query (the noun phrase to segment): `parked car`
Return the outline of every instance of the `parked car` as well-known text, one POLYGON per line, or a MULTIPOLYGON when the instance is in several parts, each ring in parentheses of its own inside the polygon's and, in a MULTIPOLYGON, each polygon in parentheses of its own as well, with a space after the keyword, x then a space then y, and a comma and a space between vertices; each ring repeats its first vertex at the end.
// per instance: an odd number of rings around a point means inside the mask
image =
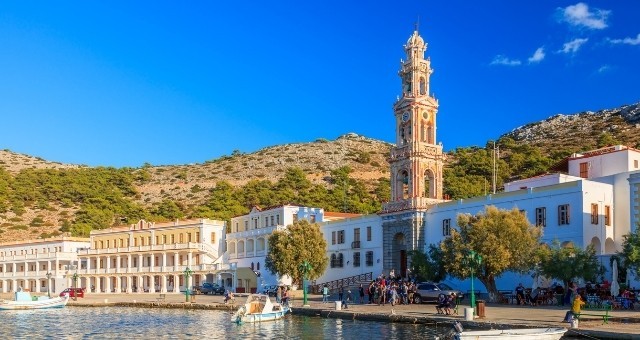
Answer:
POLYGON ((61 292, 59 296, 69 295, 69 297, 76 297, 84 298, 84 288, 67 288, 61 292))
POLYGON ((262 293, 262 294, 266 294, 270 296, 276 296, 278 286, 276 285, 266 285, 268 286, 264 286, 262 293))
POLYGON ((206 282, 201 285, 202 286, 194 287, 194 293, 218 295, 223 295, 225 291, 225 288, 216 283, 212 283, 206 282))
POLYGON ((462 291, 455 289, 448 285, 444 283, 423 282, 417 284, 417 291, 414 295, 414 302, 418 304, 425 302, 436 302, 440 294, 450 295, 451 293, 455 293, 457 297, 461 300, 465 297, 462 291))

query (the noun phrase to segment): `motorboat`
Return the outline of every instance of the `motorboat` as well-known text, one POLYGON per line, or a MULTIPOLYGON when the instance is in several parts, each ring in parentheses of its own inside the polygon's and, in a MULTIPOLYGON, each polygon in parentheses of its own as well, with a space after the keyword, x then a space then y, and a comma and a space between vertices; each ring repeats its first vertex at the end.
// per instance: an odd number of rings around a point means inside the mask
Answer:
POLYGON ((456 332, 453 338, 457 340, 482 340, 505 339, 522 339, 545 340, 556 340, 561 338, 568 330, 562 327, 534 328, 507 329, 493 330, 464 331, 458 322, 454 326, 456 332))
POLYGON ((32 296, 29 292, 21 291, 15 292, 15 300, 0 300, 0 310, 24 310, 39 309, 60 308, 65 307, 69 299, 68 295, 51 298, 47 296, 32 296))
POLYGON ((276 320, 282 318, 290 310, 289 306, 272 302, 269 296, 265 294, 250 294, 247 298, 246 302, 238 308, 238 310, 231 316, 231 321, 237 323, 251 323, 276 320))

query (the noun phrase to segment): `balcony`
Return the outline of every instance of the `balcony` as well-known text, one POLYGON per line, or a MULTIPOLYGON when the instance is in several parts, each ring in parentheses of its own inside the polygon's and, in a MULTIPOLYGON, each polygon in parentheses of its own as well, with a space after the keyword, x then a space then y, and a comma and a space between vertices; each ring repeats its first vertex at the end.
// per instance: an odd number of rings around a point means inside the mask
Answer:
POLYGON ((351 248, 354 249, 360 249, 361 247, 360 241, 353 241, 351 244, 351 248))

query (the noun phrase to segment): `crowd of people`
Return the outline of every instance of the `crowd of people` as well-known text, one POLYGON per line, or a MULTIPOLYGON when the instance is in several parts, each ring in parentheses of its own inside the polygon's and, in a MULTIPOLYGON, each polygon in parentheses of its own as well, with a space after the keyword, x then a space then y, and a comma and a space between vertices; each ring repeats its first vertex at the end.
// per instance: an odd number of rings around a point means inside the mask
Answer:
MULTIPOLYGON (((338 301, 342 301, 342 308, 347 309, 349 303, 360 304, 375 304, 382 305, 391 304, 392 306, 402 304, 409 304, 413 303, 413 296, 417 289, 416 285, 413 281, 400 278, 394 278, 381 275, 367 285, 363 284, 359 285, 357 293, 355 296, 349 288, 345 291, 345 287, 338 288, 338 301)), ((322 287, 323 303, 329 303, 330 290, 328 286, 325 285, 322 287)))

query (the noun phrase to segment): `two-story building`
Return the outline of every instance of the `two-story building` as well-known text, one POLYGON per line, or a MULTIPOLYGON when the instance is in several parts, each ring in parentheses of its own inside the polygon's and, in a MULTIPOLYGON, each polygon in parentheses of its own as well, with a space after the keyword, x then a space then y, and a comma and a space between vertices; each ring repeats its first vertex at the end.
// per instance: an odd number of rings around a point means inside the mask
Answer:
POLYGON ((90 249, 80 250, 78 254, 79 264, 78 274, 79 278, 78 285, 92 292, 118 293, 123 292, 179 292, 205 281, 212 281, 213 272, 221 266, 225 242, 224 238, 225 222, 206 219, 194 219, 192 220, 178 220, 166 223, 157 223, 142 221, 131 225, 92 231, 90 235, 90 249), (192 276, 186 274, 190 272, 192 276))
POLYGON ((4 243, 0 244, 0 289, 1 293, 14 292, 19 288, 41 293, 45 292, 58 293, 72 285, 72 278, 77 260, 78 251, 90 247, 89 239, 83 238, 61 237, 60 238, 42 239, 4 243))

